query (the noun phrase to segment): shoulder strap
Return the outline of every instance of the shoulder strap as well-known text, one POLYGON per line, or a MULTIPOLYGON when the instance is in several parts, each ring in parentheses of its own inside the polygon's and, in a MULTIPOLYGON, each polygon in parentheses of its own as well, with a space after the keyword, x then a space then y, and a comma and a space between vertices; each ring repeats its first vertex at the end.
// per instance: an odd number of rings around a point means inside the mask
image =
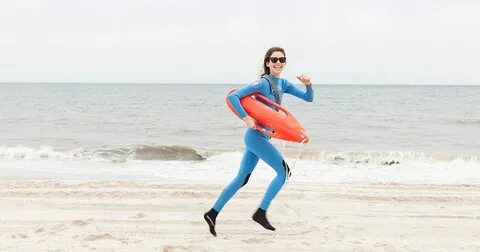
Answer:
POLYGON ((275 83, 271 78, 269 75, 266 74, 261 77, 264 78, 268 81, 273 92, 275 98, 275 102, 280 105, 281 105, 281 101, 280 100, 278 88, 275 84, 275 83))

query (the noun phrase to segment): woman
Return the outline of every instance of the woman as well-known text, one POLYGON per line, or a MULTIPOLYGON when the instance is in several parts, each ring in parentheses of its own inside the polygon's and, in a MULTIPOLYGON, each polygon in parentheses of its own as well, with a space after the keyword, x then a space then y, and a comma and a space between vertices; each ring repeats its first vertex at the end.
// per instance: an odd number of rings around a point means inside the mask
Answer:
MULTIPOLYGON (((241 98, 255 93, 259 93, 271 100, 280 104, 283 93, 288 93, 309 102, 313 102, 313 91, 309 76, 303 74, 296 77, 306 86, 306 91, 304 92, 285 79, 279 77, 286 65, 286 55, 284 49, 277 47, 272 47, 266 52, 263 63, 263 73, 261 79, 249 85, 243 87, 230 94, 228 98, 237 113, 243 120, 248 128, 244 137, 245 145, 245 149, 242 161, 237 175, 231 183, 224 189, 211 210, 204 214, 204 218, 208 225, 212 235, 216 236, 215 226, 217 215, 238 190, 246 184, 252 172, 260 159, 261 159, 275 170, 277 174, 270 184, 259 207, 252 217, 254 221, 258 223, 268 230, 276 230, 268 221, 266 217, 266 212, 271 202, 283 185, 290 174, 288 166, 279 152, 270 142, 270 137, 255 129, 255 122, 251 117, 247 115, 240 102, 241 98)), ((261 127, 266 128, 264 125, 258 125, 261 127)))

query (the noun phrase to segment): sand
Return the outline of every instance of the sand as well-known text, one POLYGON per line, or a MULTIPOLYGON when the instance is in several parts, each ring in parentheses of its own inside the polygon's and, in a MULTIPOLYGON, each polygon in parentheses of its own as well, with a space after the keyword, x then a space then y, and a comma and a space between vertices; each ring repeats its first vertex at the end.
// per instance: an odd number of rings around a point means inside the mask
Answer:
POLYGON ((268 214, 271 223, 278 229, 274 232, 266 230, 250 219, 260 202, 267 183, 255 181, 244 187, 224 209, 217 219, 217 237, 212 237, 202 216, 211 206, 225 184, 181 181, 175 182, 130 180, 116 181, 44 180, 22 180, 2 179, 0 183, 0 251, 480 251, 480 185, 367 184, 289 183, 273 202, 268 214))

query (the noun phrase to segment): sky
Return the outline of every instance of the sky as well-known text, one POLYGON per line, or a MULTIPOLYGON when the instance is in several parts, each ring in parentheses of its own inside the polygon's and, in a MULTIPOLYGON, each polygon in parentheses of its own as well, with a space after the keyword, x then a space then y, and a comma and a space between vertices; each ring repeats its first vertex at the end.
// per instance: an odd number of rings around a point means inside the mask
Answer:
POLYGON ((301 73, 310 74, 314 84, 415 84, 480 85, 480 1, 446 0, 327 0, 323 1, 283 0, 272 1, 250 0, 241 1, 191 0, 19 0, 0 2, 0 82, 46 82, 171 83, 219 83, 242 84, 254 81, 260 72, 263 56, 270 46, 282 46, 286 51, 288 61, 282 77, 290 79, 301 73))

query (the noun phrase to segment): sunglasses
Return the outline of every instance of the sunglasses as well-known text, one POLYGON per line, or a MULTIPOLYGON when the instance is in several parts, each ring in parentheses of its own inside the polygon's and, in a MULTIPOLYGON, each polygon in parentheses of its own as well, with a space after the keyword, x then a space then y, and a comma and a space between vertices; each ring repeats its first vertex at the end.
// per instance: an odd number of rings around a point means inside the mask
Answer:
POLYGON ((277 61, 280 61, 280 63, 285 63, 286 61, 286 57, 270 57, 270 61, 273 63, 277 63, 277 61))

